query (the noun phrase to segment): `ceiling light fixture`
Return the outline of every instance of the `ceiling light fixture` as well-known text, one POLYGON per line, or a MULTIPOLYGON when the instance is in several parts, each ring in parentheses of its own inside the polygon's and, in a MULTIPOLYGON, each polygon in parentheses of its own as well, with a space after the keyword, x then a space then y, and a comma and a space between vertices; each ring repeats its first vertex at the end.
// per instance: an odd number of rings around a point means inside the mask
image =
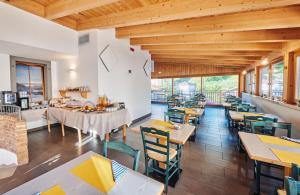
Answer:
POLYGON ((267 58, 266 58, 262 60, 261 63, 262 65, 266 65, 270 63, 269 62, 267 58))

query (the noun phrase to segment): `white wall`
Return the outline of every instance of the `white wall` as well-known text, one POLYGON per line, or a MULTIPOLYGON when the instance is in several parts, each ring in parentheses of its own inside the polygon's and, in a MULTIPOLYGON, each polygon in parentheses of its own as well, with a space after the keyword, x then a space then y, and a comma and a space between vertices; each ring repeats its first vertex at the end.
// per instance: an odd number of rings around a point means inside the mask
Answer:
MULTIPOLYGON (((134 52, 130 51, 130 47, 129 40, 119 40, 115 38, 115 33, 114 29, 104 30, 92 30, 79 33, 81 34, 90 33, 90 42, 84 45, 78 46, 78 32, 24 11, 4 3, 0 3, 0 54, 0 73, 0 90, 11 90, 10 82, 10 55, 16 56, 51 61, 52 69, 52 93, 54 97, 59 96, 58 90, 64 87, 74 87, 86 85, 91 89, 88 100, 96 102, 99 95, 105 94, 114 101, 121 101, 125 103, 131 114, 133 120, 151 112, 151 97, 150 74, 147 78, 142 68, 147 58, 150 65, 150 57, 148 53, 136 47, 134 52), (117 60, 114 64, 111 72, 106 72, 98 56, 100 52, 108 43, 115 54, 117 60), (132 74, 128 74, 128 70, 132 70, 132 74)), ((45 124, 43 120, 28 125, 31 127, 37 127, 45 124)), ((77 99, 81 97, 77 94, 70 94, 77 99)))
POLYGON ((100 53, 108 44, 116 59, 115 63, 112 67, 111 71, 107 73, 107 71, 98 57, 99 71, 99 95, 106 95, 114 101, 123 101, 130 112, 134 120, 151 112, 151 74, 147 77, 144 72, 143 67, 144 63, 148 58, 148 64, 151 66, 150 56, 148 52, 142 51, 138 47, 134 47, 134 53, 130 49, 129 39, 115 39, 115 29, 98 30, 98 53, 100 53), (132 70, 132 74, 129 74, 128 70, 132 70))
POLYGON ((75 31, 58 24, 19 9, 5 3, 0 3, 0 24, 1 28, 0 33, 0 40, 35 47, 68 54, 76 55, 78 52, 78 48, 77 43, 78 33, 75 31))
POLYGON ((243 101, 249 102, 257 106, 257 111, 263 113, 274 114, 278 116, 285 121, 288 122, 292 123, 292 137, 299 138, 300 138, 300 108, 298 108, 294 106, 281 104, 273 102, 270 100, 263 99, 262 97, 259 97, 247 94, 248 93, 243 93, 242 98, 243 101))
POLYGON ((10 74, 10 56, 8 54, 4 54, 0 53, 0 91, 9 91, 11 89, 10 74))
MULTIPOLYGON (((150 55, 136 47, 134 52, 130 51, 130 45, 128 40, 124 40, 116 39, 114 29, 109 29, 107 30, 93 30, 80 32, 80 35, 89 34, 90 36, 90 42, 79 46, 79 53, 77 61, 72 68, 72 63, 66 61, 62 62, 57 61, 58 83, 58 88, 67 87, 72 87, 86 85, 91 89, 88 100, 95 102, 97 101, 98 96, 105 95, 113 101, 116 102, 124 102, 134 120, 151 112, 151 82, 150 75, 147 77, 144 72, 143 67, 146 59, 150 59, 150 55), (110 47, 114 54, 113 66, 110 72, 107 72, 98 55, 109 43, 110 47), (132 74, 128 74, 128 70, 132 70, 132 74), (71 69, 75 70, 71 72, 67 70, 71 69)), ((149 65, 152 63, 148 60, 149 65)), ((74 93, 72 97, 76 97, 74 93)))

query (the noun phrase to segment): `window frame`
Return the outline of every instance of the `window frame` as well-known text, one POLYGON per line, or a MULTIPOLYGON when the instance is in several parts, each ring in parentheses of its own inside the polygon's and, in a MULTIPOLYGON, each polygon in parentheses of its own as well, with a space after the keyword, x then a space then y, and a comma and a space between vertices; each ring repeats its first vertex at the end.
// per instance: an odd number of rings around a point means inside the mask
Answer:
POLYGON ((255 69, 251 69, 253 70, 249 70, 246 75, 246 92, 250 94, 255 94, 255 88, 253 88, 253 85, 256 85, 256 80, 255 69), (249 77, 249 83, 247 83, 247 77, 249 77))
POLYGON ((32 59, 20 57, 12 56, 10 58, 11 70, 10 68, 11 82, 11 87, 12 91, 16 92, 17 91, 16 86, 16 66, 18 62, 23 62, 31 64, 38 64, 41 66, 43 66, 43 76, 44 82, 43 80, 44 94, 44 100, 48 100, 52 98, 52 89, 51 70, 51 62, 49 61, 47 61, 32 59))
POLYGON ((262 72, 264 68, 268 68, 268 82, 267 84, 268 88, 267 92, 268 91, 267 97, 270 97, 270 76, 271 78, 270 71, 271 67, 270 64, 266 64, 268 65, 260 66, 259 71, 260 76, 259 74, 259 81, 260 83, 259 88, 260 86, 259 91, 259 95, 261 96, 263 95, 262 90, 262 72))
POLYGON ((284 95, 284 83, 285 85, 284 81, 285 83, 284 76, 284 61, 283 57, 280 57, 276 59, 271 62, 269 66, 269 97, 273 97, 273 66, 281 62, 282 62, 283 66, 283 87, 282 94, 281 98, 283 99, 284 95))
MULTIPOLYGON (((39 70, 41 70, 42 84, 43 101, 46 100, 46 95, 45 97, 46 92, 45 77, 45 66, 41 64, 37 64, 26 62, 21 61, 17 61, 16 64, 16 70, 18 65, 22 66, 26 66, 28 68, 27 72, 28 70, 29 82, 29 88, 31 92, 31 73, 29 68, 32 67, 37 67, 42 68, 39 70)), ((32 94, 29 93, 28 96, 29 94, 29 100, 30 102, 34 102, 35 104, 35 101, 33 101, 32 94)), ((38 100, 37 102, 39 102, 38 100)))

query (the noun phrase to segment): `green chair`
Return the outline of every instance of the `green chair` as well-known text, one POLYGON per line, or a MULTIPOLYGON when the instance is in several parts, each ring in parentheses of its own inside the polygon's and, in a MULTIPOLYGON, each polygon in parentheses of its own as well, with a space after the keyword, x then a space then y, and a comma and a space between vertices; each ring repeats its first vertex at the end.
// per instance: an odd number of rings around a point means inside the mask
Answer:
POLYGON ((300 195, 300 182, 290 177, 285 177, 284 181, 286 189, 286 195, 300 195))
POLYGON ((185 112, 184 110, 174 109, 168 109, 168 113, 167 111, 164 116, 164 120, 167 121, 167 120, 172 122, 184 124, 185 122, 185 112))
POLYGON ((169 132, 159 130, 152 128, 141 127, 141 132, 143 143, 144 148, 145 164, 145 171, 147 176, 149 175, 149 171, 155 172, 160 174, 164 176, 165 184, 165 191, 167 194, 169 181, 172 176, 173 176, 176 172, 179 178, 180 170, 179 162, 180 154, 176 150, 170 147, 170 137, 169 132), (161 163, 166 167, 160 168, 157 164, 161 163), (151 167, 150 161, 152 161, 152 165, 151 167))
MULTIPOLYGON (((285 189, 285 194, 288 195, 299 195, 300 193, 300 189, 299 174, 300 176, 299 168, 296 164, 292 164, 292 177, 285 177, 284 182, 285 189)), ((280 194, 284 194, 284 193, 284 191, 280 190, 278 192, 280 191, 283 192, 283 193, 277 193, 280 194)))
POLYGON ((299 168, 296 164, 292 164, 292 169, 291 167, 292 171, 291 169, 292 173, 292 176, 294 180, 299 181, 300 171, 300 166, 299 168))
POLYGON ((116 141, 109 141, 111 142, 104 141, 103 154, 103 156, 107 157, 107 150, 110 149, 116 150, 123 153, 127 154, 132 157, 134 158, 133 169, 134 171, 138 171, 139 161, 140 155, 140 151, 135 149, 128 145, 122 142, 116 141))
POLYGON ((251 122, 251 131, 252 133, 268 135, 273 136, 275 136, 275 132, 277 128, 278 129, 286 130, 287 134, 287 137, 291 138, 292 124, 290 123, 277 122, 277 120, 271 121, 265 120, 269 118, 263 117, 263 121, 259 121, 251 122))

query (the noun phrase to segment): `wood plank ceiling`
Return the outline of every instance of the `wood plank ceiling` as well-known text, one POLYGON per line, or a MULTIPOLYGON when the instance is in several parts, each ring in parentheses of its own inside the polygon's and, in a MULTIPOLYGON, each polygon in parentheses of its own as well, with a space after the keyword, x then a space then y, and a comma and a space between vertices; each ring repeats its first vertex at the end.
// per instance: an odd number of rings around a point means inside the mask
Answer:
POLYGON ((131 45, 140 45, 142 49, 149 51, 157 67, 179 66, 198 66, 203 68, 203 65, 221 68, 230 68, 229 72, 240 71, 247 66, 257 63, 269 54, 281 52, 284 43, 295 40, 300 40, 300 0, 175 0, 3 0, 7 3, 76 30, 83 30, 95 28, 116 28, 116 38, 130 38, 131 45))

